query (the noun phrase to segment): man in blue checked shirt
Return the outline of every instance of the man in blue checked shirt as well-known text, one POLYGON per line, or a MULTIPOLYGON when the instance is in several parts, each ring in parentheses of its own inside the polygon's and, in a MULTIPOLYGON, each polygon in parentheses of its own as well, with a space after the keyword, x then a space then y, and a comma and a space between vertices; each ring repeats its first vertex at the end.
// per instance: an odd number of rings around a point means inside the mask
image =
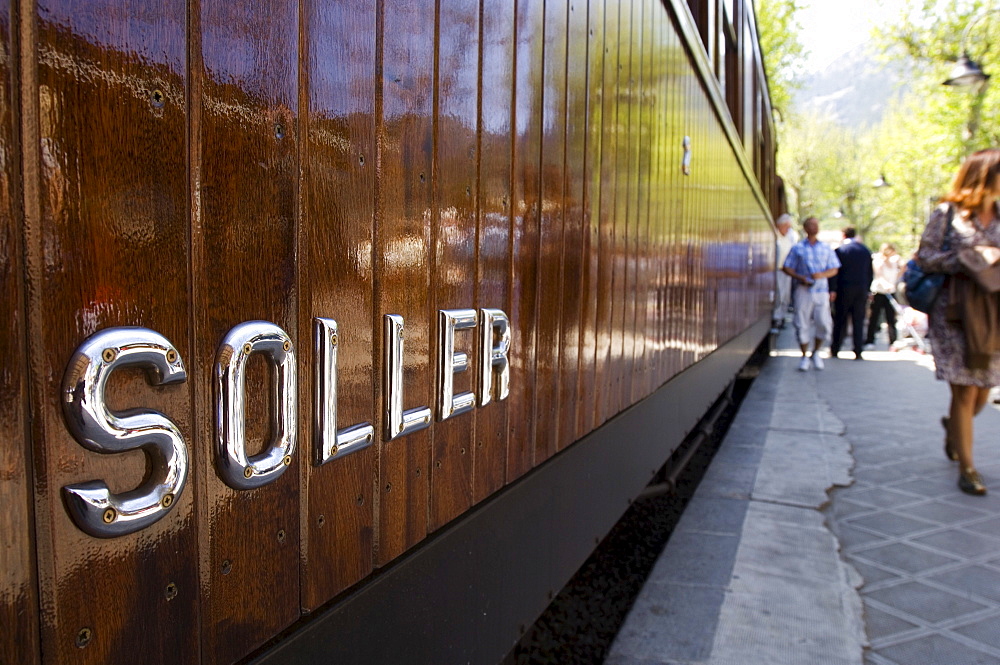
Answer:
POLYGON ((794 324, 802 353, 798 370, 807 371, 811 365, 817 370, 822 370, 825 366, 819 354, 820 347, 830 338, 832 323, 828 278, 836 275, 841 265, 833 249, 826 244, 818 240, 819 224, 815 217, 809 217, 802 224, 807 237, 793 246, 782 268, 792 279, 795 284, 792 296, 795 311, 794 324), (813 345, 810 364, 809 347, 811 341, 813 345))

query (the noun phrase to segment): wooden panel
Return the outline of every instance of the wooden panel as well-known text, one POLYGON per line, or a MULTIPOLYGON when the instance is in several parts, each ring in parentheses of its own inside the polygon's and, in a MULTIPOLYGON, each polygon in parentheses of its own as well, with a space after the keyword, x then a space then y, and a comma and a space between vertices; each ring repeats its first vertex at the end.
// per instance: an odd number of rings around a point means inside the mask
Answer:
MULTIPOLYGON (((200 21, 196 52, 195 147, 192 172, 196 215, 192 231, 197 374, 199 454, 203 472, 200 499, 204 634, 202 659, 210 664, 236 661, 299 617, 299 464, 309 463, 308 443, 301 442, 283 476, 255 490, 232 489, 206 461, 216 462, 214 409, 206 408, 213 393, 213 368, 224 337, 236 324, 256 320, 272 322, 289 334, 297 351, 308 355, 311 330, 297 330, 296 260, 297 216, 298 4, 290 0, 262 3, 245 0, 202 0, 193 15, 200 21)), ((271 402, 270 373, 260 353, 253 353, 245 380, 248 453, 260 452, 269 443, 271 402)))
POLYGON ((669 254, 667 343, 670 350, 668 378, 675 376, 683 369, 685 337, 684 339, 686 291, 685 275, 687 254, 685 242, 686 230, 684 223, 683 190, 684 176, 681 171, 682 149, 682 140, 685 135, 684 118, 684 107, 687 98, 683 93, 683 67, 687 59, 672 23, 668 35, 667 57, 668 65, 667 75, 668 123, 670 134, 667 143, 667 176, 666 183, 670 192, 668 204, 669 210, 668 230, 669 254))
POLYGON ((538 465, 558 450, 560 376, 559 371, 563 265, 565 256, 563 244, 566 141, 566 96, 567 0, 546 0, 544 16, 544 60, 542 72, 542 95, 541 207, 539 221, 539 250, 537 280, 537 321, 535 435, 534 465, 538 465))
POLYGON ((595 385, 595 427, 602 424, 615 413, 611 390, 614 376, 611 353, 613 330, 612 308, 613 292, 612 287, 615 259, 615 228, 617 189, 617 162, 619 150, 618 123, 619 20, 620 0, 606 0, 604 16, 604 65, 603 70, 600 181, 600 226, 597 308, 597 325, 595 385))
POLYGON ((303 574, 303 605, 311 610, 371 572, 374 541, 374 480, 377 469, 375 445, 317 466, 314 440, 315 351, 309 339, 313 317, 334 318, 338 323, 337 428, 342 429, 376 421, 376 405, 373 378, 378 370, 373 351, 373 246, 375 175, 375 70, 376 0, 341 3, 325 0, 312 0, 304 5, 308 81, 304 81, 308 113, 304 116, 305 162, 303 194, 305 211, 300 241, 299 289, 304 303, 299 316, 300 344, 299 385, 303 483, 302 546, 303 574))
POLYGON ((560 374, 559 431, 558 448, 563 449, 579 438, 577 427, 580 396, 580 376, 582 366, 592 366, 581 359, 584 305, 588 279, 589 257, 587 253, 589 230, 585 225, 585 207, 584 195, 589 156, 587 151, 589 79, 588 54, 588 8, 586 0, 570 0, 567 33, 567 59, 569 76, 566 87, 567 94, 566 161, 562 283, 562 307, 560 339, 560 374))
MULTIPOLYGON (((510 313, 511 172, 512 102, 514 78, 513 46, 515 18, 513 8, 509 3, 482 1, 481 38, 481 60, 480 162, 478 207, 476 303, 479 308, 500 308, 510 313)), ((501 402, 494 401, 476 412, 476 436, 474 464, 474 498, 477 502, 501 488, 505 481, 507 450, 509 399, 501 402)))
MULTIPOLYGON (((376 235, 376 334, 382 329, 382 315, 400 315, 405 319, 404 409, 432 406, 435 378, 430 351, 434 326, 429 318, 431 237, 431 181, 433 128, 434 4, 415 0, 384 4, 381 31, 382 47, 381 95, 382 115, 378 129, 379 181, 376 235)), ((376 557, 378 564, 386 563, 425 537, 427 531, 430 431, 425 429, 382 444, 380 452, 379 523, 376 557)), ((384 433, 383 422, 378 422, 376 433, 384 433)))
MULTIPOLYGON (((186 162, 186 3, 168 0, 150 11, 145 2, 93 2, 83 12, 73 0, 52 0, 37 4, 37 17, 25 14, 24 67, 25 229, 27 265, 35 490, 43 661, 50 663, 134 663, 138 653, 149 663, 196 662, 199 646, 197 547, 194 502, 198 471, 192 462, 187 481, 166 517, 141 531, 112 538, 96 538, 75 527, 63 505, 62 487, 101 478, 118 494, 140 486, 149 466, 159 464, 138 450, 104 455, 83 448, 69 433, 63 419, 62 377, 77 347, 94 332, 117 326, 144 326, 165 335, 194 374, 194 346, 189 336, 188 217, 186 162)), ((109 407, 117 412, 130 408, 155 409, 167 415, 179 428, 193 451, 192 382, 152 388, 138 369, 114 372, 106 394, 109 407)))
POLYGON ((16 161, 21 152, 14 143, 15 99, 12 93, 12 65, 19 61, 12 56, 11 5, 10 1, 0 6, 0 112, 0 154, 7 156, 0 167, 0 311, 5 312, 0 328, 0 487, 0 532, 7 534, 0 545, 0 625, 5 626, 0 636, 0 662, 33 664, 39 662, 38 606, 32 521, 30 456, 31 442, 27 427, 27 367, 25 310, 22 295, 24 291, 22 258, 23 250, 20 226, 20 186, 16 161))
POLYGON ((668 32, 671 27, 667 14, 660 4, 656 3, 654 70, 653 93, 656 99, 653 140, 656 150, 653 155, 654 167, 654 206, 651 212, 651 223, 655 241, 654 245, 656 270, 656 292, 653 305, 655 317, 652 334, 656 344, 655 359, 655 373, 652 388, 657 389, 669 378, 668 351, 666 330, 667 318, 667 289, 669 274, 669 252, 667 225, 670 217, 669 202, 669 190, 666 183, 669 176, 669 161, 671 136, 669 118, 670 101, 667 90, 668 44, 668 32))
POLYGON ((605 41, 604 37, 605 17, 605 0, 588 0, 587 90, 586 145, 583 200, 584 217, 583 268, 583 300, 579 381, 579 405, 576 430, 578 439, 595 428, 597 383, 597 368, 599 293, 602 192, 601 184, 604 97, 605 41))
MULTIPOLYGON (((476 270, 476 202, 479 195, 477 177, 478 151, 477 147, 479 67, 479 0, 441 0, 438 6, 439 16, 437 67, 437 106, 435 114, 435 140, 436 160, 432 279, 434 296, 428 317, 437 317, 437 310, 466 309, 474 305, 476 270)), ((474 410, 436 423, 433 434, 429 522, 429 529, 436 529, 468 509, 473 499, 474 434, 478 413, 474 410)), ((469 355, 473 369, 454 375, 454 393, 475 392, 474 379, 479 366, 476 360, 477 330, 456 332, 455 350, 469 355)), ((435 364, 439 362, 440 345, 435 342, 432 357, 435 364)), ((503 303, 497 303, 486 307, 500 307, 503 303)))
POLYGON ((513 175, 512 272, 513 278, 509 313, 512 331, 510 412, 508 445, 507 482, 511 482, 531 468, 534 449, 535 423, 534 409, 535 397, 536 313, 540 199, 541 97, 544 4, 543 0, 526 0, 517 4, 515 58, 516 63, 514 101, 515 117, 514 122, 513 175))
POLYGON ((652 0, 638 0, 637 5, 641 16, 638 34, 641 41, 641 72, 638 85, 638 94, 633 102, 638 106, 639 127, 638 144, 639 173, 643 174, 639 185, 638 200, 638 221, 636 235, 636 251, 634 260, 636 264, 635 322, 633 327, 635 342, 630 403, 634 404, 652 392, 649 387, 651 358, 647 356, 647 321, 649 297, 653 287, 650 271, 651 254, 650 219, 650 205, 654 173, 651 162, 651 153, 654 148, 651 105, 655 102, 650 85, 652 73, 652 27, 657 7, 652 0))
POLYGON ((638 191, 642 175, 638 170, 639 163, 638 139, 639 129, 638 106, 635 102, 641 71, 641 0, 623 0, 621 7, 621 57, 619 73, 619 125, 622 131, 621 147, 624 161, 619 160, 619 202, 616 229, 618 259, 616 263, 616 305, 620 300, 620 315, 615 316, 616 337, 612 353, 617 355, 616 386, 614 392, 618 412, 630 406, 635 341, 634 336, 636 296, 636 275, 635 271, 636 243, 639 215, 638 191))

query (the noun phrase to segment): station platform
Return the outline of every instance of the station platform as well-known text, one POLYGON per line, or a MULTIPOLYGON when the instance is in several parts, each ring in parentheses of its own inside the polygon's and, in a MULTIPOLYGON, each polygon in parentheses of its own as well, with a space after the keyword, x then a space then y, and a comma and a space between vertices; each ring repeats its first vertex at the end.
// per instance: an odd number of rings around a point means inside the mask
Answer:
POLYGON ((839 359, 825 358, 825 370, 798 371, 800 354, 790 325, 777 336, 775 349, 745 399, 734 422, 611 647, 605 665, 925 665, 1000 664, 1000 406, 990 403, 975 421, 975 459, 990 493, 982 497, 965 495, 957 488, 958 464, 945 458, 940 417, 946 413, 949 397, 948 385, 934 378, 932 358, 910 348, 892 352, 882 340, 859 361, 843 350, 839 359))

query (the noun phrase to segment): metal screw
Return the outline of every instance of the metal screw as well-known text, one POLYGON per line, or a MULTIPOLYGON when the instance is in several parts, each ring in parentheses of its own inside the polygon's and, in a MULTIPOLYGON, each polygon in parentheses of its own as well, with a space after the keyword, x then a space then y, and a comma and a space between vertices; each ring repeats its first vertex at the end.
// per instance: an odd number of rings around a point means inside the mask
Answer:
POLYGON ((247 355, 249 355, 252 351, 252 344, 248 342, 243 345, 243 353, 247 355))
POLYGON ((364 503, 364 496, 362 495, 358 495, 356 502, 358 506, 362 506, 364 503))
POLYGON ((161 499, 161 506, 166 509, 171 507, 174 500, 174 495, 171 493, 169 493, 164 495, 161 499))
POLYGON ((440 469, 441 467, 442 469, 442 462, 439 460, 438 459, 435 463, 436 468, 440 469))
POLYGON ((285 128, 283 124, 277 123, 275 126, 275 134, 276 138, 280 139, 284 138, 285 134, 285 128))
POLYGON ((465 453, 466 455, 466 449, 467 448, 463 447, 460 449, 460 453, 464 455, 465 453))
POLYGON ((362 165, 366 164, 365 163, 365 158, 363 154, 361 155, 359 155, 359 163, 362 165))
POLYGON ((103 513, 102 518, 105 523, 109 524, 115 521, 117 517, 117 511, 113 508, 107 508, 103 513))
POLYGON ((151 101, 154 107, 158 108, 162 108, 165 103, 165 95, 161 89, 155 89, 151 92, 150 97, 151 101))
POLYGON ((175 583, 171 582, 166 587, 165 592, 165 596, 168 601, 173 600, 178 594, 178 588, 175 583))
POLYGON ((325 516, 323 515, 319 515, 317 520, 319 527, 323 527, 325 524, 325 516))
POLYGON ((292 346, 290 340, 286 340, 283 344, 283 350, 286 352, 290 351, 292 346))
POLYGON ((102 353, 102 358, 105 362, 109 363, 114 361, 118 354, 118 350, 111 348, 106 348, 102 353))
POLYGON ((419 178, 422 183, 426 181, 425 175, 424 173, 420 173, 419 178))
POLYGON ((227 559, 222 562, 221 571, 223 575, 228 575, 232 570, 232 562, 227 559))
POLYGON ((391 491, 391 483, 387 483, 385 487, 385 490, 387 493, 391 491))
POLYGON ((282 461, 283 465, 288 466, 291 464, 292 459, 290 455, 286 455, 283 459, 282 461))
POLYGON ((80 629, 76 637, 75 644, 78 648, 84 648, 90 643, 93 637, 93 630, 87 627, 85 627, 80 629))
POLYGON ((339 447, 337 445, 333 445, 331 448, 330 453, 331 457, 337 455, 339 451, 339 447))
POLYGON ((167 362, 172 363, 176 362, 178 358, 178 354, 176 350, 172 349, 169 349, 166 355, 167 362))
POLYGON ((334 332, 331 336, 331 344, 335 346, 338 344, 338 335, 334 332))
POLYGON ((253 469, 251 466, 247 466, 244 470, 244 477, 248 479, 252 477, 253 473, 253 469))
POLYGON ((283 543, 285 539, 286 535, 285 530, 283 529, 279 529, 277 533, 277 539, 279 543, 283 543))

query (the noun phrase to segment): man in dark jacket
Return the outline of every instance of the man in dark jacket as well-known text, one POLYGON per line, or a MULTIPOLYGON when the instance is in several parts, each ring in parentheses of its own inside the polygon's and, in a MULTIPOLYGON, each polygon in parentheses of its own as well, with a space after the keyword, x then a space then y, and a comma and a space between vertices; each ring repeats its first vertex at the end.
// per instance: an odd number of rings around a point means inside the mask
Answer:
POLYGON ((855 357, 859 360, 863 359, 862 354, 866 306, 873 276, 872 252, 856 238, 856 230, 852 225, 843 229, 844 243, 835 250, 842 267, 835 278, 834 293, 834 322, 831 345, 831 357, 836 358, 844 336, 847 318, 851 317, 855 357))

